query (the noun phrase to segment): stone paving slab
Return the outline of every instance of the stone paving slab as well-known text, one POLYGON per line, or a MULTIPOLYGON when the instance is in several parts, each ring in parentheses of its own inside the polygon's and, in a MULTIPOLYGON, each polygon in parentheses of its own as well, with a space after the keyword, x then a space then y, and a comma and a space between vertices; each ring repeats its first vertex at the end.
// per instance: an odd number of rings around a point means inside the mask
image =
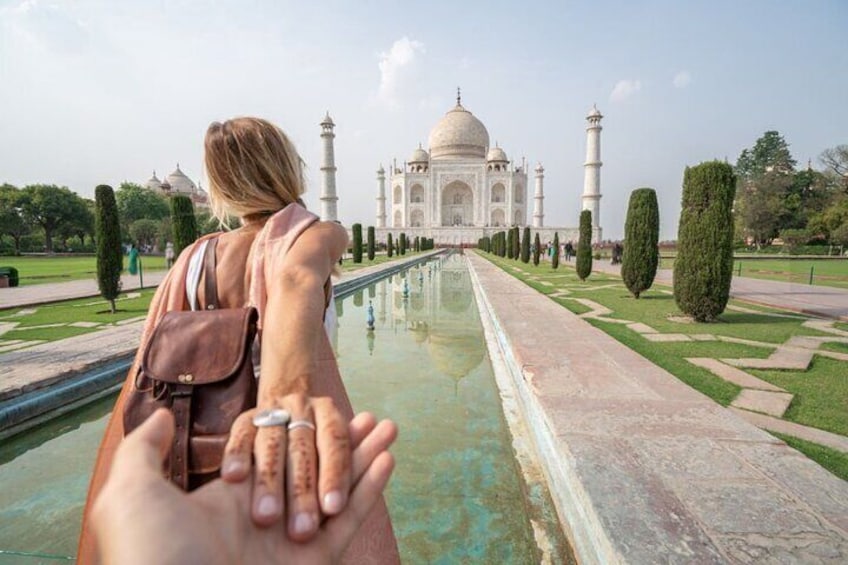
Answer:
POLYGON ((712 358, 687 358, 688 362, 706 369, 725 380, 744 388, 754 389, 778 392, 786 392, 781 388, 760 379, 750 374, 712 358))
POLYGON ((842 481, 772 436, 709 399, 565 309, 551 307, 551 300, 473 254, 470 259, 484 317, 488 320, 488 347, 499 349, 508 363, 558 508, 581 563, 708 563, 741 562, 848 562, 848 482, 842 481))
POLYGON ((134 324, 118 327, 113 327, 62 340, 40 344, 21 350, 0 354, 0 401, 52 384, 70 375, 82 372, 114 359, 133 354, 138 346, 142 328, 142 321, 134 324))
POLYGON ((826 446, 844 453, 848 454, 848 438, 840 435, 769 416, 735 408, 729 408, 735 413, 746 420, 761 428, 786 435, 795 437, 826 446))
POLYGON ((781 392, 747 389, 743 389, 730 405, 734 407, 761 413, 780 418, 785 413, 793 399, 793 394, 786 392, 781 392))

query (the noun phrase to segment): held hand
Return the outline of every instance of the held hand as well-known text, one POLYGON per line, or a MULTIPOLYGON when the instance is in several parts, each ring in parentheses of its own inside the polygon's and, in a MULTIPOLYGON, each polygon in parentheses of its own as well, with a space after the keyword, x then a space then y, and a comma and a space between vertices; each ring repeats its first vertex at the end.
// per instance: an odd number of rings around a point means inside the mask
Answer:
POLYGON ((256 410, 243 413, 233 425, 222 465, 222 476, 226 481, 241 482, 250 474, 252 454, 256 463, 253 473, 253 490, 252 519, 257 526, 266 527, 275 525, 285 514, 288 534, 292 540, 303 542, 312 538, 317 532, 323 516, 335 516, 344 510, 351 483, 351 440, 345 419, 330 397, 309 397, 302 394, 291 394, 262 402, 256 410), (273 409, 284 409, 291 418, 287 425, 271 425, 257 428, 253 422, 254 416, 273 409))
POLYGON ((337 561, 380 496, 393 470, 394 461, 387 449, 396 437, 397 429, 391 421, 376 422, 371 414, 360 414, 349 424, 349 437, 354 449, 351 460, 353 487, 344 510, 323 522, 312 540, 307 543, 291 542, 282 523, 259 529, 250 523, 252 480, 234 484, 216 480, 189 494, 176 488, 162 476, 161 468, 173 435, 173 419, 166 410, 159 410, 123 441, 116 455, 111 473, 93 508, 92 521, 104 563, 136 564, 201 562, 213 564, 239 562, 327 563, 337 561))

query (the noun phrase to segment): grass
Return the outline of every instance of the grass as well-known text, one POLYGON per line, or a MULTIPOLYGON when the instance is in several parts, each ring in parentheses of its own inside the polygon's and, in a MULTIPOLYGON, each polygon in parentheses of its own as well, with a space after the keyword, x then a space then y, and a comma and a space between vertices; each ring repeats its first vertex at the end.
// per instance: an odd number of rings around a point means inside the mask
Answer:
MULTIPOLYGON (((6 256, 0 258, 0 266, 17 268, 19 275, 19 282, 20 286, 96 278, 96 258, 92 256, 36 256, 16 257, 6 256)), ((164 257, 142 255, 142 263, 144 271, 164 270, 166 266, 164 257)), ((123 264, 127 265, 127 260, 125 256, 123 264)))
MULTIPOLYGON (((848 289, 848 259, 802 259, 796 260, 773 258, 768 259, 737 257, 734 266, 734 276, 738 276, 787 282, 798 284, 809 284, 811 268, 813 271, 813 284, 848 289)), ((660 268, 667 269, 673 269, 674 258, 663 257, 660 268)))
POLYGON ((848 354, 848 343, 843 343, 835 342, 833 343, 826 343, 822 345, 822 349, 823 349, 835 352, 848 354))
POLYGON ((823 446, 797 438, 773 432, 772 434, 817 463, 841 479, 848 481, 848 454, 823 446))
MULTIPOLYGON (((777 345, 796 335, 828 335, 801 325, 807 318, 800 316, 771 315, 780 312, 773 309, 759 309, 755 312, 725 311, 716 323, 702 324, 687 321, 683 318, 667 288, 660 286, 646 292, 637 300, 631 297, 618 277, 595 273, 585 282, 579 281, 571 265, 565 264, 556 272, 546 263, 535 266, 498 258, 485 253, 480 254, 530 286, 547 295, 565 290, 570 294, 551 299, 579 315, 590 309, 573 298, 589 299, 612 310, 606 317, 644 323, 662 333, 704 334, 749 340, 777 345)), ((740 391, 738 387, 687 361, 686 357, 729 358, 766 358, 775 348, 721 341, 651 342, 623 324, 612 323, 601 319, 587 319, 590 323, 722 405, 729 405, 740 391)), ((750 371, 761 378, 784 388, 796 396, 786 415, 784 419, 848 436, 848 381, 844 378, 847 363, 816 355, 807 371, 750 371)))
POLYGON ((83 298, 34 307, 12 309, 3 311, 0 316, 0 322, 18 322, 16 327, 0 336, 0 347, 4 340, 35 340, 54 341, 96 331, 107 325, 111 325, 127 319, 145 316, 155 289, 148 289, 143 291, 122 295, 116 303, 117 311, 114 315, 109 312, 109 305, 105 300, 97 298, 83 298), (66 325, 76 322, 96 323, 101 325, 91 328, 79 328, 66 325), (38 327, 52 324, 65 324, 57 327, 38 327))

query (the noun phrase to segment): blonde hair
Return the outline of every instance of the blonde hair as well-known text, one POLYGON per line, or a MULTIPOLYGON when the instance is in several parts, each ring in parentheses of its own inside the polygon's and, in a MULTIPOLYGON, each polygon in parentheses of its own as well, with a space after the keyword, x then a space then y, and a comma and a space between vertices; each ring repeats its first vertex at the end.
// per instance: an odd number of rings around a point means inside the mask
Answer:
POLYGON ((209 126, 205 138, 205 165, 209 183, 210 204, 213 212, 220 221, 225 222, 229 215, 241 217, 269 215, 294 202, 300 202, 300 196, 304 192, 303 171, 303 162, 292 143, 279 127, 263 119, 248 117, 241 117, 222 122, 214 122, 209 126))

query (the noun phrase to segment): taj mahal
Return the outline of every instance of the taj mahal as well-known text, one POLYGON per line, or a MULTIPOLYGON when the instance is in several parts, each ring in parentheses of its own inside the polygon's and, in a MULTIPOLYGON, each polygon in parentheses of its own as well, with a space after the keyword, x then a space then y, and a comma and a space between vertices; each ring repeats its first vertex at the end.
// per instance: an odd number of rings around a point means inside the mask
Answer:
MULTIPOLYGON (((544 241, 551 241, 557 231, 561 241, 578 241, 577 227, 546 226, 544 220, 544 168, 540 162, 531 172, 526 159, 514 163, 499 145, 491 146, 489 132, 483 123, 463 106, 459 89, 455 104, 430 131, 426 151, 420 144, 400 167, 394 159, 388 172, 381 165, 377 171, 376 215, 374 224, 378 241, 385 241, 387 233, 433 238, 436 244, 449 245, 475 244, 480 239, 512 226, 532 226, 544 241), (534 185, 531 193, 529 185, 531 178, 534 185)), ((587 147, 581 209, 592 211, 593 241, 600 241, 602 237, 600 222, 600 138, 602 114, 594 105, 587 116, 587 147)), ((337 203, 333 141, 335 125, 328 113, 321 123, 323 146, 321 201, 322 220, 337 221, 337 203)))

